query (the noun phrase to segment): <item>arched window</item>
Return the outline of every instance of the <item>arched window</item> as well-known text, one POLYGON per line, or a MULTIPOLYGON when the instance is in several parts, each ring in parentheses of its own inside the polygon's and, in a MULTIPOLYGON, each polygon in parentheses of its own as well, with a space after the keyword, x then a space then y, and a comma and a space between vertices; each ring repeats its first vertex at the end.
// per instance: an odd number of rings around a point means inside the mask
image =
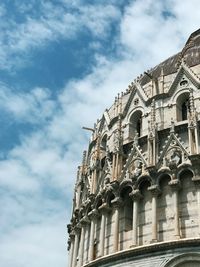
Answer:
POLYGON ((177 121, 182 121, 187 120, 188 116, 189 104, 189 93, 184 93, 178 97, 177 100, 177 104, 176 102, 177 108, 177 121))
POLYGON ((139 138, 142 134, 142 112, 138 110, 139 111, 134 112, 131 117, 130 120, 130 127, 129 136, 132 140, 134 138, 136 134, 137 134, 139 138))

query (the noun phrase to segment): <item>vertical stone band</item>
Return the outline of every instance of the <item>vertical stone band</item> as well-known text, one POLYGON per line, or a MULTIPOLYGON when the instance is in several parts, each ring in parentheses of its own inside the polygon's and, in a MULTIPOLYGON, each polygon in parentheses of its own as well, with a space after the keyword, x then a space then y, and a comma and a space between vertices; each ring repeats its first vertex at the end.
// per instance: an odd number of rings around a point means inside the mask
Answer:
POLYGON ((98 215, 98 211, 95 209, 93 210, 88 214, 91 220, 90 236, 89 247, 89 253, 88 260, 91 261, 93 260, 94 252, 94 241, 95 229, 96 219, 98 215))
POLYGON ((173 190, 173 194, 174 208, 174 234, 176 238, 176 239, 180 239, 180 228, 179 217, 179 213, 178 196, 178 192, 180 188, 180 184, 178 179, 174 179, 169 182, 169 185, 171 185, 173 190))
POLYGON ((138 240, 137 241, 138 237, 137 229, 138 225, 138 209, 139 201, 142 197, 142 196, 139 190, 137 189, 138 190, 134 190, 129 194, 130 196, 133 200, 133 216, 132 233, 132 246, 137 246, 138 240))
POLYGON ((79 242, 79 230, 77 227, 75 230, 75 238, 74 245, 73 254, 72 267, 75 267, 77 263, 78 250, 79 242))
POLYGON ((113 251, 114 253, 118 251, 119 247, 119 210, 122 203, 122 202, 121 198, 117 197, 110 202, 112 203, 114 210, 114 226, 113 243, 113 251))
POLYGON ((152 242, 156 242, 158 238, 157 235, 158 235, 157 222, 157 197, 160 192, 160 191, 157 185, 153 185, 149 187, 148 190, 151 191, 152 197, 152 242))

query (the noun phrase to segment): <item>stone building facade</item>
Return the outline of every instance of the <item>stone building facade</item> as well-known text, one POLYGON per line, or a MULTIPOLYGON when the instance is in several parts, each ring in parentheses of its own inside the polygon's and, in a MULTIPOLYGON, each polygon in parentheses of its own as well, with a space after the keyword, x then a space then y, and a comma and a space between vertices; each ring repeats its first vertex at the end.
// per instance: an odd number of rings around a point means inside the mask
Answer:
POLYGON ((181 52, 171 57, 136 79, 129 85, 127 90, 117 96, 113 105, 105 111, 102 117, 95 125, 89 145, 88 150, 84 152, 82 164, 78 169, 73 205, 73 210, 71 222, 68 226, 69 236, 69 267, 94 266, 171 267, 195 267, 200 266, 200 134, 200 30, 192 33, 181 52))

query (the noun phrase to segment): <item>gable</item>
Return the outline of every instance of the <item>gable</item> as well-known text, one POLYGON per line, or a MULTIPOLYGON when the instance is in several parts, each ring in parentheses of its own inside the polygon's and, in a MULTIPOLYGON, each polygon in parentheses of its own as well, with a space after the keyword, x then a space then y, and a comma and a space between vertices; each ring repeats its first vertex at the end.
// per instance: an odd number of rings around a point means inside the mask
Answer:
POLYGON ((174 94, 178 87, 183 88, 190 85, 189 84, 190 83, 192 83, 195 87, 199 89, 200 87, 200 80, 196 74, 183 62, 182 63, 177 73, 177 74, 172 82, 169 90, 168 93, 170 96, 174 94), (188 82, 188 85, 187 83, 188 82))

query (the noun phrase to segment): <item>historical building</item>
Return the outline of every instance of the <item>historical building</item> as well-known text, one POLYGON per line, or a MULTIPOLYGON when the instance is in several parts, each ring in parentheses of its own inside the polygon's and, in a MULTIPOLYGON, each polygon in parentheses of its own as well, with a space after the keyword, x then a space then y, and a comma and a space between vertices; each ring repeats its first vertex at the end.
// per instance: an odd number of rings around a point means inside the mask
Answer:
POLYGON ((69 241, 70 267, 122 266, 143 267, 200 267, 200 137, 199 133, 200 123, 200 30, 192 33, 181 52, 171 57, 152 69, 146 72, 132 82, 126 91, 117 96, 113 105, 105 111, 102 117, 95 125, 89 145, 88 150, 84 152, 82 164, 78 169, 73 205, 72 222, 68 225, 69 241))

